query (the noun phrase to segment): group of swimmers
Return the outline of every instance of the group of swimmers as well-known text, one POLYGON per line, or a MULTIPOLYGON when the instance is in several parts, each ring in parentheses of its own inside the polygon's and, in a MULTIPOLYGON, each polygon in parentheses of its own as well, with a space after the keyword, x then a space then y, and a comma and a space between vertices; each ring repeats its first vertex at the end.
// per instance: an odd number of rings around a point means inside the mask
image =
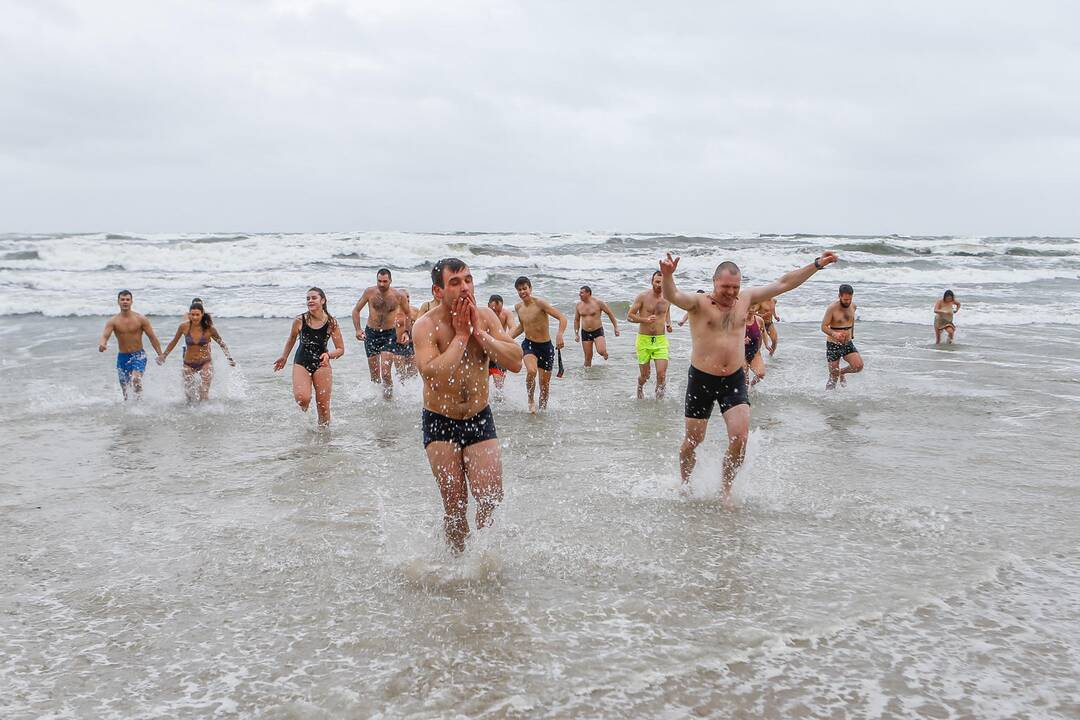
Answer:
MULTIPOLYGON (((444 527, 449 546, 460 551, 470 530, 466 513, 470 490, 477 503, 476 526, 487 526, 503 496, 501 458, 488 394, 491 383, 501 393, 506 372, 519 373, 524 366, 530 413, 547 408, 551 376, 557 361, 560 377, 567 317, 549 302, 534 295, 529 277, 519 277, 514 284, 519 298, 512 315, 498 294, 482 307, 477 304, 471 270, 460 258, 443 258, 431 269, 432 299, 415 309, 406 290, 392 288, 392 272, 384 267, 377 272, 375 285, 364 290, 351 312, 356 338, 364 343, 372 381, 381 384, 385 397, 392 397, 392 366, 403 376, 419 374, 423 379, 422 443, 444 502, 444 527), (558 323, 554 343, 549 329, 552 318, 558 323), (368 306, 367 324, 361 324, 361 311, 368 306)), ((649 288, 634 298, 627 319, 637 324, 638 398, 642 398, 652 365, 656 371, 655 396, 662 399, 666 384, 672 304, 686 312, 679 325, 689 322, 692 346, 684 405, 685 431, 679 454, 679 469, 687 488, 715 405, 720 408, 728 440, 722 469, 723 503, 730 506, 732 483, 744 459, 750 419, 749 387, 765 376, 761 349, 774 354, 778 344, 776 297, 794 289, 839 258, 827 251, 811 263, 761 287, 742 289, 739 266, 727 260, 715 268, 712 291, 682 292, 674 282, 679 259, 668 253, 652 276, 649 288)), ((162 365, 182 336, 185 341, 182 376, 189 401, 206 400, 212 376, 210 341, 218 342, 231 365, 235 362, 199 298, 195 299, 164 352, 148 319, 132 310, 132 294, 125 289, 118 294, 119 313, 107 321, 98 349, 104 353, 110 334, 116 334, 119 346, 117 373, 126 399, 130 385, 138 395, 147 358, 141 343, 145 333, 162 365)), ((282 353, 273 364, 275 372, 284 368, 297 340, 292 369, 294 400, 306 412, 314 395, 320 424, 329 424, 333 361, 346 352, 339 323, 328 311, 325 292, 315 286, 306 293, 306 312, 294 319, 282 353)), ((845 376, 863 370, 863 360, 854 344, 856 312, 851 285, 842 284, 837 299, 827 307, 820 326, 826 337, 827 390, 845 383, 845 376)), ((601 319, 607 314, 616 337, 620 334, 617 318, 608 305, 583 285, 574 311, 574 339, 583 346, 585 366, 591 366, 594 354, 609 358, 601 319)), ((950 290, 934 305, 936 342, 944 331, 951 343, 956 329, 951 320, 960 305, 950 290)))

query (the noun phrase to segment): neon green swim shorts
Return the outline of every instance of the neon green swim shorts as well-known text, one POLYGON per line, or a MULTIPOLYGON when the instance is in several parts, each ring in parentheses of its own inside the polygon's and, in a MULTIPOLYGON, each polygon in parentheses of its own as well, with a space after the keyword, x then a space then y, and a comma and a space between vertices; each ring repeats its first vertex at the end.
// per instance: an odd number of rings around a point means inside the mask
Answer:
POLYGON ((648 364, 652 360, 669 360, 669 342, 666 335, 653 336, 638 334, 636 340, 636 347, 638 363, 640 365, 648 364))

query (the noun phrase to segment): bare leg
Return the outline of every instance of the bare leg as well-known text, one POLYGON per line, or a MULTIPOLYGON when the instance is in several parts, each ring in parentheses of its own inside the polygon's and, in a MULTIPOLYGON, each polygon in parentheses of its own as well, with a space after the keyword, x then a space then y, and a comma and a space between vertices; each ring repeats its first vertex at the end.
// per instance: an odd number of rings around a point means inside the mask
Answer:
POLYGON ((844 376, 862 371, 864 367, 864 364, 860 354, 856 352, 844 356, 844 360, 848 365, 842 369, 838 370, 840 382, 845 383, 844 376))
POLYGON ((778 338, 778 334, 774 324, 772 324, 767 327, 766 331, 771 341, 771 346, 768 350, 770 356, 776 353, 778 338))
POLYGON ((392 372, 394 356, 390 353, 384 351, 378 356, 381 368, 381 378, 383 389, 383 395, 385 399, 391 399, 393 392, 393 383, 392 372))
POLYGON ((696 448, 704 440, 708 425, 708 419, 685 418, 685 437, 680 449, 680 474, 684 485, 689 484, 696 462, 696 448))
POLYGON ((196 375, 196 371, 186 365, 182 365, 182 386, 186 401, 189 405, 194 403, 198 399, 199 395, 198 384, 199 386, 199 379, 196 375))
MULTIPOLYGON (((141 399, 143 389, 142 382, 142 372, 131 372, 131 384, 134 391, 136 401, 137 400, 141 399)), ((127 397, 125 392, 125 399, 127 397)))
POLYGON ((444 506, 444 529, 447 541, 453 550, 460 552, 464 550, 465 539, 469 532, 467 513, 468 498, 462 450, 456 444, 449 442, 437 441, 429 444, 426 451, 430 466, 441 493, 444 506))
POLYGON ((494 511, 503 499, 501 458, 498 439, 491 439, 469 446, 463 450, 464 466, 472 493, 477 503, 476 520, 476 528, 483 528, 491 525, 494 511))
POLYGON ((734 479, 744 461, 750 420, 750 405, 737 405, 723 414, 729 441, 728 449, 725 454, 723 466, 723 504, 729 508, 733 507, 733 502, 731 498, 731 491, 734 479))
POLYGON ((209 392, 213 376, 213 368, 212 363, 207 363, 201 368, 200 373, 199 401, 207 401, 209 398, 209 392))
POLYGON ((831 361, 827 362, 829 373, 829 378, 826 385, 826 389, 830 390, 835 388, 838 380, 840 379, 839 360, 835 361, 831 361))
POLYGON ((935 327, 935 344, 941 344, 941 332, 942 332, 941 328, 935 327))
POLYGON ((380 367, 380 354, 372 355, 367 357, 371 382, 379 384, 381 381, 380 376, 381 372, 380 367))
POLYGON ((657 359, 655 361, 657 375, 656 380, 655 395, 657 400, 662 400, 664 396, 666 388, 666 376, 669 360, 657 359))
POLYGON ((314 386, 319 423, 322 427, 330 425, 330 404, 332 389, 332 369, 329 367, 320 367, 311 377, 311 381, 314 386))
POLYGON ((601 336, 595 339, 595 348, 597 353, 606 361, 609 357, 606 345, 606 340, 605 336, 601 336))
POLYGON ((948 343, 951 344, 953 343, 955 331, 955 326, 950 325, 945 328, 948 334, 948 343))
POLYGON ((536 379, 538 370, 536 356, 531 354, 526 354, 523 358, 523 362, 526 368, 526 382, 528 397, 528 405, 530 413, 536 413, 535 397, 536 379))
POLYGON ((582 341, 582 346, 584 353, 584 367, 590 367, 592 363, 594 341, 582 341))
POLYGON ((644 397, 643 389, 649 378, 650 374, 650 363, 639 365, 639 375, 637 387, 637 399, 643 399, 644 397))
POLYGON ((294 399, 303 412, 307 412, 311 400, 312 392, 312 377, 303 366, 295 364, 293 366, 292 376, 294 399))
POLYGON ((551 372, 541 368, 539 371, 540 386, 539 401, 539 410, 546 410, 549 398, 549 389, 551 376, 551 372))
POLYGON ((749 367, 752 372, 753 376, 750 382, 751 386, 764 379, 766 372, 766 366, 760 351, 750 360, 749 367))
POLYGON ((503 390, 505 382, 505 374, 499 373, 492 375, 494 384, 497 390, 501 393, 503 390))

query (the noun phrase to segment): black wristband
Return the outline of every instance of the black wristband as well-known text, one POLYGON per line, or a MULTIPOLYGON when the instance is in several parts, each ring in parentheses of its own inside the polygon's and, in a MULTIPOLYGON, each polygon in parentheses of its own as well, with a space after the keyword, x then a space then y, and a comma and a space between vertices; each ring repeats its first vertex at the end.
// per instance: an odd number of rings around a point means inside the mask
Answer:
POLYGON ((816 269, 819 270, 823 269, 823 265, 820 264, 820 256, 815 258, 814 263, 813 263, 816 269))

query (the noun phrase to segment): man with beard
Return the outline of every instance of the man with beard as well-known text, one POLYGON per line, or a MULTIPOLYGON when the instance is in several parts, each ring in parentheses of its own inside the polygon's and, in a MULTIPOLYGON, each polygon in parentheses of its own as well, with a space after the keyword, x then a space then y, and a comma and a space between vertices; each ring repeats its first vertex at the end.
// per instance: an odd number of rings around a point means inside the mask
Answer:
POLYGON ((838 382, 842 385, 846 384, 845 375, 860 372, 865 365, 853 341, 857 306, 853 302, 853 288, 846 283, 839 286, 838 299, 827 307, 821 325, 821 330, 826 336, 826 358, 829 371, 829 378, 826 385, 827 390, 834 389, 838 382), (847 363, 846 367, 840 368, 841 358, 847 363))
POLYGON ((437 261, 432 270, 433 293, 440 302, 414 324, 415 364, 424 381, 422 421, 424 447, 444 502, 444 527, 448 543, 454 551, 462 551, 470 530, 467 515, 468 493, 470 488, 477 503, 476 524, 478 528, 490 525, 494 511, 503 498, 501 457, 493 418, 488 402, 488 368, 491 361, 513 372, 521 371, 522 351, 506 332, 500 319, 488 307, 478 308, 475 301, 473 277, 466 263, 454 257, 437 261))
POLYGON ((594 345, 597 353, 607 361, 608 355, 602 322, 602 313, 607 315, 611 321, 616 338, 620 335, 617 320, 607 303, 594 297, 589 286, 581 286, 579 293, 579 301, 575 307, 574 333, 576 342, 580 341, 584 352, 584 366, 589 368, 592 364, 594 345))
POLYGON ((392 352, 397 343, 398 334, 396 324, 399 308, 405 304, 404 298, 395 290, 391 288, 392 276, 389 268, 380 268, 377 273, 377 284, 366 289, 357 302, 352 312, 352 317, 357 339, 364 342, 369 365, 370 376, 372 383, 382 383, 384 398, 389 399, 392 395, 392 352), (360 319, 361 311, 365 305, 369 305, 368 321, 365 327, 361 330, 360 319))
POLYGON ((639 324, 636 346, 639 374, 637 386, 637 398, 644 399, 644 387, 650 375, 650 362, 655 363, 656 373, 655 396, 657 400, 663 399, 666 386, 666 375, 669 358, 669 343, 666 333, 672 332, 670 313, 670 302, 663 298, 661 272, 655 271, 652 275, 650 289, 638 295, 629 309, 628 321, 639 324))
POLYGON ((683 484, 689 483, 696 462, 695 449, 704 439, 714 403, 719 403, 729 441, 723 464, 723 499, 725 506, 732 507, 731 492, 734 478, 742 464, 749 430, 750 412, 745 371, 745 322, 749 306, 797 288, 819 270, 837 260, 835 253, 827 252, 805 267, 789 272, 764 287, 741 289, 741 270, 731 261, 721 263, 714 272, 712 294, 684 293, 675 286, 674 274, 680 259, 669 254, 660 263, 663 295, 671 303, 689 312, 692 344, 691 362, 685 399, 685 437, 680 450, 680 470, 683 484))

